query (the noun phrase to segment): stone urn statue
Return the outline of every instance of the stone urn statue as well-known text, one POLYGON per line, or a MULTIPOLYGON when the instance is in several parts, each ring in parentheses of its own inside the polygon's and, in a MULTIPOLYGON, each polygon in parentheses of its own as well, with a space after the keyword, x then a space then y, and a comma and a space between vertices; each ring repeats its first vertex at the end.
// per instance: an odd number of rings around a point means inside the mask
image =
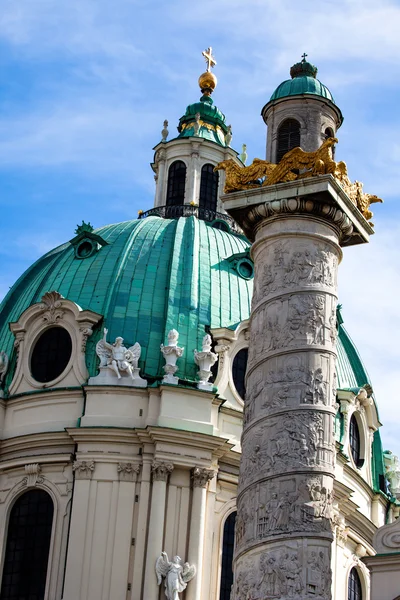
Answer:
POLYGON ((200 352, 194 349, 194 356, 196 364, 199 366, 199 374, 198 372, 199 381, 197 385, 198 389, 209 391, 212 391, 213 384, 208 381, 211 375, 211 369, 218 359, 218 355, 211 351, 212 337, 207 333, 202 340, 202 351, 200 352))
POLYGON ((179 334, 174 328, 168 332, 168 346, 161 345, 161 352, 165 359, 166 363, 164 366, 164 370, 165 374, 162 381, 166 383, 175 385, 178 384, 179 378, 175 374, 179 367, 176 365, 177 359, 183 355, 184 349, 178 346, 178 340, 179 334))

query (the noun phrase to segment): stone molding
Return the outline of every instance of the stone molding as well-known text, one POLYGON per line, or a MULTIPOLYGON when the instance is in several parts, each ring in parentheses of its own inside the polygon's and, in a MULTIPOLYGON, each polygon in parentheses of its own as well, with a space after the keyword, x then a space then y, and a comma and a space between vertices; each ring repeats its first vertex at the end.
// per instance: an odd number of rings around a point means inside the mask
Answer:
POLYGON ((191 472, 191 477, 193 488, 206 488, 208 482, 212 480, 216 474, 215 471, 209 469, 198 467, 194 467, 191 472))
POLYGON ((152 477, 153 481, 160 481, 167 482, 169 476, 172 472, 174 468, 173 464, 171 463, 154 461, 151 467, 152 477))
POLYGON ((43 294, 41 301, 27 308, 20 316, 18 321, 10 324, 10 328, 15 337, 14 346, 17 360, 14 376, 9 388, 9 394, 23 393, 27 391, 52 387, 60 384, 66 387, 81 385, 86 382, 88 375, 85 358, 86 345, 88 338, 92 333, 92 327, 102 319, 101 315, 89 310, 83 310, 75 303, 62 297, 56 290, 43 294), (56 377, 53 381, 44 383, 35 380, 31 374, 30 363, 31 350, 44 331, 55 326, 62 327, 67 331, 71 339, 72 349, 69 361, 62 373, 56 377))
POLYGON ((93 460, 89 461, 75 461, 73 464, 73 471, 77 480, 91 480, 93 476, 93 473, 95 469, 95 463, 93 460))
POLYGON ((341 210, 332 204, 324 203, 310 197, 294 197, 275 200, 266 202, 249 209, 244 227, 256 230, 259 224, 267 219, 278 216, 285 215, 292 216, 297 214, 304 215, 312 215, 328 221, 336 227, 342 236, 346 237, 351 235, 353 231, 353 226, 351 221, 347 215, 341 210))

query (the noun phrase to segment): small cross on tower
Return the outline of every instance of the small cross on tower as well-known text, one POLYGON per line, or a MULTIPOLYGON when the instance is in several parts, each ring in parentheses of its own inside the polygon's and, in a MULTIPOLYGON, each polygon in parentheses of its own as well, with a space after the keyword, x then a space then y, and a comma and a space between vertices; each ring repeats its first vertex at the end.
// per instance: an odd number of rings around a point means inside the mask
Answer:
POLYGON ((209 47, 209 48, 202 52, 203 57, 204 57, 207 64, 207 72, 210 72, 213 67, 217 64, 212 54, 212 47, 209 47))
POLYGON ((303 53, 302 58, 305 63, 306 57, 309 56, 305 53, 303 53))

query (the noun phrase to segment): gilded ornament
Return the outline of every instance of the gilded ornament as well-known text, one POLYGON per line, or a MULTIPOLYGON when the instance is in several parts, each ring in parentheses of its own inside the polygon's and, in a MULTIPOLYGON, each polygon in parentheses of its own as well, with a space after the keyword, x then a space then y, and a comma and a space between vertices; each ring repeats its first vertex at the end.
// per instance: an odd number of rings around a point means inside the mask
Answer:
POLYGON ((363 193, 363 183, 356 181, 352 183, 348 176, 346 162, 334 162, 332 154, 332 148, 338 141, 335 137, 330 137, 325 140, 319 149, 313 152, 306 152, 299 147, 294 148, 285 154, 278 164, 272 163, 258 159, 254 159, 253 163, 247 167, 241 167, 232 159, 226 160, 219 163, 214 170, 225 170, 226 178, 224 192, 227 193, 264 186, 269 186, 284 182, 291 181, 323 175, 330 174, 337 180, 352 202, 359 210, 368 222, 374 214, 368 209, 372 203, 380 203, 384 201, 375 195, 363 193))

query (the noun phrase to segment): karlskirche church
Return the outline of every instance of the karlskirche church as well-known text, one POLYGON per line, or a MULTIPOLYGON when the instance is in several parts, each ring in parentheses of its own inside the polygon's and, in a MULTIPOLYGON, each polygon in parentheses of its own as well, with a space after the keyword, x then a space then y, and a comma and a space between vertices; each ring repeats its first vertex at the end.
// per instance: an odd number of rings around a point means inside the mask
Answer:
POLYGON ((382 449, 377 401, 364 364, 346 329, 336 290, 338 268, 353 244, 367 243, 373 232, 369 204, 375 200, 348 178, 345 163, 335 163, 334 144, 344 116, 329 89, 317 79, 317 69, 303 56, 260 111, 266 127, 266 158, 246 167, 246 148, 233 149, 231 127, 212 98, 216 83, 212 51, 203 52, 208 68, 199 78, 201 98, 187 107, 179 121, 176 135, 169 133, 166 120, 151 165, 155 181, 154 206, 128 221, 98 227, 82 222, 68 241, 39 258, 14 284, 0 306, 0 600, 383 600, 372 593, 370 560, 386 543, 393 554, 400 551, 386 541, 376 547, 378 528, 396 525, 400 494, 400 470, 396 456, 382 449))

